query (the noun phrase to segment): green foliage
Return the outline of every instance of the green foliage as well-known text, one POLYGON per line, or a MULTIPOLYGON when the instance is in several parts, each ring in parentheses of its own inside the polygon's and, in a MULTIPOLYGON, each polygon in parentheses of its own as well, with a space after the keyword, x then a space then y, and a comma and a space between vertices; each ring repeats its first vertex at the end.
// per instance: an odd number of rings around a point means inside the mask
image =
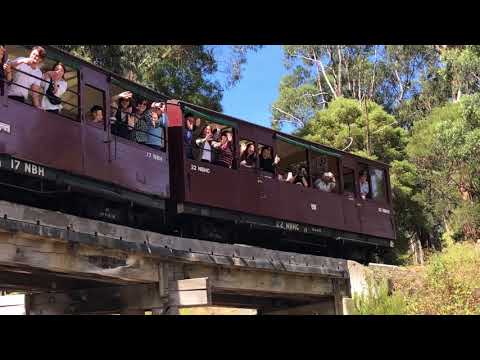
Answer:
POLYGON ((472 238, 480 234, 480 228, 478 220, 480 193, 480 103, 479 93, 471 96, 464 96, 460 102, 448 104, 442 107, 434 109, 428 117, 416 123, 411 139, 407 147, 407 152, 411 160, 415 164, 423 184, 422 196, 429 205, 430 210, 438 225, 444 227, 453 226, 451 235, 455 239, 472 238))
POLYGON ((131 78, 146 86, 150 87, 173 98, 181 99, 216 110, 221 111, 221 101, 223 94, 224 86, 217 81, 212 81, 211 76, 219 72, 226 74, 226 82, 225 87, 231 87, 240 81, 243 67, 246 62, 246 56, 248 52, 257 50, 262 46, 254 45, 236 45, 229 47, 230 51, 225 55, 217 51, 215 47, 199 45, 58 45, 59 47, 122 76, 131 78))
POLYGON ((367 293, 360 295, 354 294, 353 299, 354 306, 353 315, 402 315, 407 313, 407 305, 404 297, 400 294, 390 294, 388 284, 386 280, 374 280, 371 278, 367 278, 367 293))
POLYGON ((357 100, 340 97, 330 103, 328 108, 316 112, 314 116, 305 127, 299 130, 297 134, 307 139, 341 149, 348 147, 348 151, 359 155, 389 163, 394 160, 400 160, 405 156, 404 151, 406 144, 406 132, 396 124, 395 118, 383 110, 377 103, 367 102, 368 120, 368 127, 371 147, 370 152, 367 146, 367 119, 365 115, 365 106, 357 100))

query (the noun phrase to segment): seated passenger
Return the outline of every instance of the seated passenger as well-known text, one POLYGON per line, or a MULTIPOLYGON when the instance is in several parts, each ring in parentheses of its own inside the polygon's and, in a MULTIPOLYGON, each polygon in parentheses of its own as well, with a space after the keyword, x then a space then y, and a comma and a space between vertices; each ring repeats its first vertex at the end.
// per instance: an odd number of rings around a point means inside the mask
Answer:
POLYGON ((359 178, 360 192, 360 194, 361 198, 365 200, 369 194, 370 192, 368 180, 368 175, 367 171, 362 171, 359 178))
POLYGON ((131 130, 134 126, 135 121, 132 115, 132 99, 133 93, 127 91, 113 97, 112 98, 112 106, 111 131, 113 135, 119 136, 123 138, 130 139, 131 130))
POLYGON ((94 105, 90 110, 90 118, 89 120, 94 123, 103 123, 103 109, 102 107, 98 105, 94 105))
POLYGON ((246 144, 242 144, 241 148, 240 163, 241 166, 249 168, 255 168, 256 166, 256 152, 254 143, 250 143, 246 144))
POLYGON ((135 122, 134 126, 134 130, 132 133, 132 140, 138 142, 136 143, 145 144, 148 140, 148 136, 149 126, 146 117, 146 112, 148 105, 147 100, 142 98, 136 101, 135 110, 133 114, 135 122))
POLYGON ((152 148, 159 150, 163 150, 165 147, 165 129, 166 129, 168 120, 166 112, 166 104, 163 102, 156 102, 151 104, 151 108, 145 113, 145 117, 148 127, 148 136, 147 140, 145 144, 152 148))
POLYGON ((218 165, 229 168, 232 168, 233 158, 233 150, 231 142, 229 140, 228 131, 222 133, 219 142, 212 142, 213 147, 218 150, 215 163, 218 165))
POLYGON ((336 183, 335 177, 333 173, 329 172, 324 172, 321 177, 315 180, 314 185, 315 188, 322 191, 327 192, 331 192, 335 189, 336 183))
POLYGON ((274 161, 272 158, 272 152, 270 147, 266 146, 262 148, 260 155, 259 161, 259 165, 260 169, 261 169, 268 172, 273 173, 275 172, 275 166, 280 162, 280 158, 276 154, 274 161))
POLYGON ((50 71, 45 72, 43 76, 44 81, 42 83, 43 92, 42 103, 42 108, 48 112, 59 113, 62 108, 61 97, 66 92, 67 88, 67 83, 64 78, 65 71, 65 67, 62 62, 57 62, 50 71))
POLYGON ((4 65, 5 77, 7 78, 11 78, 12 82, 8 89, 8 97, 21 102, 25 102, 27 101, 30 89, 32 92, 33 105, 38 108, 41 108, 40 96, 42 92, 41 85, 42 73, 40 69, 40 66, 46 55, 46 51, 41 47, 37 46, 32 49, 29 58, 20 57, 4 65))
POLYGON ((300 185, 302 186, 307 187, 309 186, 308 181, 308 173, 306 169, 307 168, 301 167, 294 178, 293 184, 300 185))
POLYGON ((198 157, 198 160, 205 162, 212 162, 212 148, 211 144, 213 139, 212 126, 208 125, 203 128, 200 136, 195 141, 196 145, 200 150, 198 157))

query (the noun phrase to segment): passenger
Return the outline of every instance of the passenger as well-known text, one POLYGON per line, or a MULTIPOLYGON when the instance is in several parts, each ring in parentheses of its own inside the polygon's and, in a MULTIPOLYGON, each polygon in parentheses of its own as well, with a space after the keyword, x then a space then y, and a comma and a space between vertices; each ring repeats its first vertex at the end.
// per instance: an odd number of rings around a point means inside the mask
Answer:
POLYGON ((193 141, 194 135, 201 121, 199 117, 195 119, 193 115, 189 114, 185 116, 184 144, 186 155, 188 159, 194 160, 193 145, 193 141))
POLYGON ((146 142, 149 147, 159 150, 163 150, 165 147, 165 130, 167 126, 168 120, 166 112, 166 104, 162 102, 151 103, 151 108, 145 113, 145 117, 148 125, 148 138, 146 142))
POLYGON ((280 158, 276 154, 274 161, 272 158, 272 152, 270 147, 266 146, 262 148, 259 161, 259 165, 260 169, 261 169, 268 172, 273 173, 275 172, 275 166, 280 162, 280 158))
POLYGON ((212 163, 212 148, 211 143, 213 139, 213 135, 211 126, 207 124, 202 130, 200 137, 196 139, 195 143, 200 149, 199 160, 203 162, 207 162, 212 163))
POLYGON ((43 76, 44 81, 42 83, 43 92, 44 94, 42 98, 42 108, 48 112, 58 113, 62 110, 61 96, 66 92, 67 88, 67 83, 64 78, 65 71, 65 67, 62 62, 57 62, 54 66, 51 71, 45 72, 43 76))
POLYGON ((90 119, 88 119, 94 123, 103 123, 103 109, 102 107, 98 105, 94 105, 90 110, 90 119))
POLYGON ((255 168, 256 166, 256 152, 254 143, 249 143, 247 144, 242 144, 241 150, 240 161, 240 165, 244 167, 251 168, 255 168))
POLYGON ((111 129, 112 134, 119 136, 123 138, 130 139, 131 130, 134 126, 135 122, 134 117, 130 114, 132 114, 132 99, 133 93, 126 91, 112 98, 112 110, 113 115, 111 119, 112 120, 111 129))
POLYGON ((11 82, 12 76, 11 71, 9 74, 9 78, 5 75, 7 75, 5 69, 7 67, 8 55, 6 48, 6 45, 0 45, 0 65, 1 63, 0 70, 0 80, 4 79, 11 82))
POLYGON ((24 103, 28 100, 29 90, 32 90, 32 97, 33 105, 38 108, 41 108, 40 95, 42 90, 41 85, 42 73, 40 69, 40 66, 46 56, 46 52, 42 47, 36 46, 32 50, 28 58, 22 57, 17 58, 9 63, 5 64, 4 68, 6 79, 11 78, 12 82, 8 89, 8 97, 24 103))
POLYGON ((301 167, 297 174, 294 178, 294 181, 293 181, 296 185, 300 185, 306 187, 308 187, 309 186, 308 181, 308 173, 305 167, 301 167))
POLYGON ((212 146, 218 150, 217 158, 215 163, 223 167, 232 168, 233 158, 233 151, 232 144, 229 140, 228 131, 222 133, 219 142, 212 142, 212 146))
POLYGON ((368 180, 368 174, 365 170, 361 172, 359 180, 360 190, 360 194, 361 198, 365 200, 366 199, 370 192, 368 180))
POLYGON ((12 79, 12 75, 10 71, 7 75, 5 70, 3 69, 7 66, 6 65, 8 58, 8 54, 5 45, 0 45, 0 95, 3 96, 4 94, 4 81, 5 79, 9 83, 12 79))
POLYGON ((335 175, 331 172, 324 172, 321 177, 315 180, 314 185, 315 188, 322 191, 327 192, 331 192, 335 189, 336 185, 335 175))
POLYGON ((132 140, 138 142, 136 143, 145 144, 148 140, 148 136, 149 126, 145 115, 147 110, 148 104, 147 100, 143 98, 137 100, 134 113, 134 121, 135 119, 134 129, 135 129, 132 135, 132 140))

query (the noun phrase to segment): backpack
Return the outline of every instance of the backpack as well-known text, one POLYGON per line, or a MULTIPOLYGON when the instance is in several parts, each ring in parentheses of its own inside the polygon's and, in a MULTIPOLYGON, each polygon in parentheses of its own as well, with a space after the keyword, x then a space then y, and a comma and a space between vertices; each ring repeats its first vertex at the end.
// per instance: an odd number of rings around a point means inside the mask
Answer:
POLYGON ((49 101, 52 105, 58 105, 62 102, 60 98, 54 94, 54 90, 53 81, 54 80, 50 79, 50 83, 45 95, 46 95, 49 101))

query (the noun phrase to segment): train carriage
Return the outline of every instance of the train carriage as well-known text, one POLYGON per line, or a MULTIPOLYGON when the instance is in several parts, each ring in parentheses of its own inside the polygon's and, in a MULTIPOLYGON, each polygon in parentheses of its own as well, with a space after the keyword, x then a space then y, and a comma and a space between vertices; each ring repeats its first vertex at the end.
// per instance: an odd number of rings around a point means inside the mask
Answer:
MULTIPOLYGON (((39 206, 47 203, 61 211, 76 212, 110 221, 136 223, 127 219, 135 206, 138 213, 158 215, 160 219, 164 219, 165 200, 170 197, 169 157, 167 149, 160 150, 151 148, 113 134, 111 125, 112 117, 109 101, 114 92, 129 90, 154 101, 167 98, 148 89, 52 47, 46 46, 47 58, 44 63, 44 70, 59 60, 66 66, 65 78, 68 87, 62 102, 63 108, 60 114, 51 113, 8 97, 7 82, 2 83, 0 114, 0 179, 3 198, 19 201, 30 201, 39 206), (105 114, 102 123, 95 123, 89 120, 89 110, 94 105, 102 106, 105 114)), ((8 46, 10 60, 20 56, 28 56, 29 47, 19 46, 8 46)), ((135 214, 139 223, 141 215, 135 214)))
POLYGON ((228 241, 247 241, 251 244, 277 248, 281 245, 286 249, 300 251, 313 251, 334 256, 346 256, 344 250, 348 248, 363 257, 367 253, 392 247, 395 237, 388 165, 307 141, 181 101, 176 101, 169 104, 170 119, 169 126, 170 151, 175 153, 176 162, 172 164, 172 183, 175 182, 175 210, 183 231, 228 241), (226 130, 233 132, 235 156, 232 168, 225 167, 189 158, 183 141, 186 115, 191 115, 201 120, 200 127, 210 124, 221 131, 226 130), (281 159, 275 172, 267 172, 259 168, 258 161, 254 168, 247 168, 240 165, 240 144, 245 141, 254 144, 258 155, 263 147, 270 147, 281 159), (278 173, 301 163, 307 170, 307 187, 295 185, 278 179, 278 173), (331 192, 321 191, 312 186, 315 178, 325 171, 333 172, 337 179, 337 187, 331 192), (364 199, 360 195, 358 179, 361 171, 367 171, 372 194, 364 199))
MULTIPOLYGON (((183 101, 174 100, 50 46, 45 46, 47 53, 44 69, 61 60, 66 67, 67 92, 62 96, 62 109, 59 114, 47 112, 7 97, 8 82, 0 82, 0 197, 7 200, 160 232, 216 241, 249 244, 275 249, 311 253, 362 260, 393 247, 395 235, 388 165, 363 158, 260 126, 183 101), (165 101, 168 126, 163 132, 162 147, 153 148, 138 142, 136 137, 123 135, 114 131, 113 98, 126 91, 132 92, 138 100, 165 101), (190 154, 192 147, 187 149, 185 141, 187 115, 198 123, 194 138, 200 137, 198 130, 209 124, 219 134, 227 131, 232 135, 233 157, 231 167, 220 166, 216 161, 206 161, 190 154), (332 192, 320 191, 314 185, 325 172, 337 180, 332 192), (280 160, 273 169, 261 169, 259 157, 264 148, 280 160), (256 160, 245 168, 241 156, 243 148, 253 146, 256 160), (102 122, 90 121, 89 111, 94 104, 105 110, 102 122), (358 179, 363 171, 368 175, 369 195, 362 197, 358 179), (301 169, 303 186, 286 181, 291 174, 301 169)), ((8 46, 9 58, 28 55, 29 47, 8 46)), ((208 159, 213 160, 219 153, 212 148, 208 159)), ((143 131, 136 128, 129 128, 129 132, 143 131)))

